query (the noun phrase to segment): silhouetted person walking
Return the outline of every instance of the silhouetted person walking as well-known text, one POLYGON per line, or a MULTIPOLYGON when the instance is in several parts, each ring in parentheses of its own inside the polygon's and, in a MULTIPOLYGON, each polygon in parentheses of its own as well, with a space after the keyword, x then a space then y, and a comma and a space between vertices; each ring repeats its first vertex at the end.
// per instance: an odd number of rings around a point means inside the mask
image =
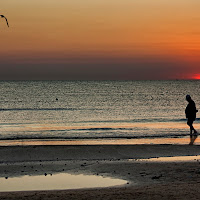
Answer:
POLYGON ((194 120, 195 122, 196 116, 196 112, 198 112, 198 110, 196 108, 195 102, 192 100, 190 95, 186 95, 186 99, 188 102, 188 104, 185 110, 185 112, 187 120, 187 124, 190 128, 190 135, 192 135, 193 130, 195 135, 196 133, 197 135, 197 131, 194 129, 193 124, 194 120))

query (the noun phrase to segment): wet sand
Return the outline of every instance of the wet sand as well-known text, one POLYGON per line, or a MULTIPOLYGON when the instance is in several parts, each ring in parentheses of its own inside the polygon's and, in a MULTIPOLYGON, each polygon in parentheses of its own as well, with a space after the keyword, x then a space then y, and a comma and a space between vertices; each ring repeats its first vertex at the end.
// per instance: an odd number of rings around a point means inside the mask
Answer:
POLYGON ((190 162, 142 162, 137 159, 173 156, 193 156, 200 155, 200 146, 196 145, 108 145, 69 145, 67 146, 16 146, 0 147, 0 177, 13 177, 27 175, 38 175, 53 174, 61 172, 65 172, 75 174, 88 174, 100 176, 108 176, 127 180, 127 184, 112 188, 85 189, 54 191, 8 192, 0 192, 0 199, 161 199, 200 199, 200 195, 198 192, 200 184, 200 163, 198 159, 194 159, 190 162))

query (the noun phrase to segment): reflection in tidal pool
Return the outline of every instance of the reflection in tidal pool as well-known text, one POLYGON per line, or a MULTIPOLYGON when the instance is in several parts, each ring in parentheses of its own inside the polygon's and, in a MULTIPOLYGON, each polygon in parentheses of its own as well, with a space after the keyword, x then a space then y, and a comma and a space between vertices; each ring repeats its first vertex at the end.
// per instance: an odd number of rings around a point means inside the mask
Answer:
POLYGON ((9 178, 0 178, 0 192, 13 191, 21 191, 42 190, 54 190, 71 189, 86 188, 105 187, 109 187, 118 185, 122 185, 126 183, 126 181, 124 180, 109 178, 105 178, 100 176, 88 175, 73 175, 65 173, 64 173, 59 174, 42 176, 26 176, 9 178))

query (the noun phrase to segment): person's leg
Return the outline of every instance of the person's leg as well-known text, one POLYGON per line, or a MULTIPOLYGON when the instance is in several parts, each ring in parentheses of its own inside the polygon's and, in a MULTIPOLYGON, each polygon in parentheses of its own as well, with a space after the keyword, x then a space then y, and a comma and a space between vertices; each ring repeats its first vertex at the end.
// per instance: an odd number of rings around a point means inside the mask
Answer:
POLYGON ((192 134, 193 129, 194 131, 194 133, 196 133, 198 132, 194 129, 193 124, 193 120, 192 119, 188 119, 187 123, 190 128, 190 134, 192 134))
POLYGON ((195 128, 194 129, 193 124, 194 120, 193 119, 191 124, 192 130, 194 130, 194 134, 197 134, 197 132, 195 128))

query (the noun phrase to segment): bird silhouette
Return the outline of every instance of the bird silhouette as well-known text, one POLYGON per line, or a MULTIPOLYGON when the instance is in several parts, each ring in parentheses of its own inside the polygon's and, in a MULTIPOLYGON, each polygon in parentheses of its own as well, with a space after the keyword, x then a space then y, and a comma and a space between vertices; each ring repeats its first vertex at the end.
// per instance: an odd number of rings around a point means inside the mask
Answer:
POLYGON ((1 18, 5 18, 8 28, 9 26, 8 21, 6 17, 4 15, 0 15, 1 18))

